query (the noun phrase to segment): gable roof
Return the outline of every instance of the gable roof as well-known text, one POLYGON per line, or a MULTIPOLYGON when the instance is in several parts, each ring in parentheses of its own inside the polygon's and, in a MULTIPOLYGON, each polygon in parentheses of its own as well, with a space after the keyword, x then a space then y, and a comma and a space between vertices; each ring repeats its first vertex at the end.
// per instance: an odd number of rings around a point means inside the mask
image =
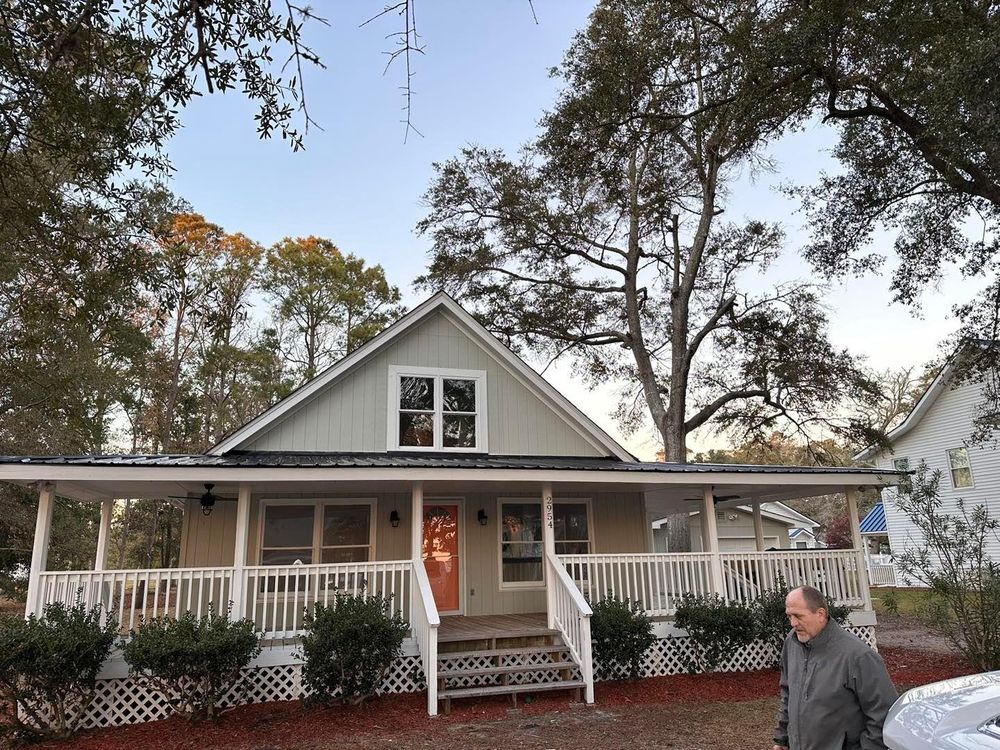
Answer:
POLYGON ((887 526, 883 503, 879 502, 872 508, 860 523, 860 534, 883 535, 887 533, 887 526))
POLYGON ((594 446, 623 461, 632 462, 638 460, 519 357, 486 329, 451 297, 444 292, 437 292, 363 345, 334 364, 216 444, 207 454, 218 456, 237 449, 255 436, 261 434, 278 420, 342 377, 436 311, 444 311, 464 327, 466 333, 481 345, 540 399, 562 417, 594 446))
POLYGON ((802 527, 797 527, 789 530, 789 535, 790 539, 796 539, 803 535, 807 535, 814 539, 816 538, 814 533, 811 529, 802 527))

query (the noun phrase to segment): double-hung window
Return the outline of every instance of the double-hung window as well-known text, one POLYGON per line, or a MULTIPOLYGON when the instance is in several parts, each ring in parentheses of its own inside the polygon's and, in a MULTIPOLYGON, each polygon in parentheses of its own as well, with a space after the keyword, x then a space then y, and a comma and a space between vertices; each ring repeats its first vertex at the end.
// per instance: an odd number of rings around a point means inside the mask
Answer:
POLYGON ((374 500, 338 500, 307 503, 276 501, 264 501, 262 507, 260 561, 261 565, 289 565, 319 563, 363 562, 373 560, 374 534, 374 500))
POLYGON ((427 368, 389 366, 389 417, 387 441, 390 450, 431 450, 477 452, 486 452, 486 375, 484 371, 473 371, 427 368))
MULTIPOLYGON (((543 558, 544 553, 542 501, 531 499, 500 499, 498 503, 500 526, 499 532, 500 580, 500 589, 523 588, 537 588, 544 583, 544 572, 543 558)), ((556 555, 589 554, 591 549, 589 502, 585 500, 558 501, 553 502, 553 533, 556 555)))
POLYGON ((962 488, 968 488, 973 486, 973 479, 968 452, 964 446, 959 448, 949 449, 947 452, 953 487, 957 489, 962 488))

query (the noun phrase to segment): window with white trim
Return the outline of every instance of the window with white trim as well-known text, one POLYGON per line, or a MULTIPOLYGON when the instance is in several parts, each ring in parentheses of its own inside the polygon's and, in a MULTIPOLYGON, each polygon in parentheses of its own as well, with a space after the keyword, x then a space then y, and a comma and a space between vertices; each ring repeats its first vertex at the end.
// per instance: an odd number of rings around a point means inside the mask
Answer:
POLYGON ((970 462, 967 449, 964 446, 959 448, 949 449, 947 452, 953 487, 957 489, 960 488, 968 488, 973 486, 973 479, 970 462))
POLYGON ((428 450, 484 452, 486 448, 485 392, 486 372, 441 369, 390 367, 389 419, 387 444, 391 450, 428 450))
MULTIPOLYGON (((526 499, 500 499, 498 503, 500 523, 500 589, 515 588, 536 588, 544 584, 543 565, 544 546, 542 524, 542 504, 540 500, 526 499)), ((589 500, 567 500, 562 501, 556 500, 553 504, 553 534, 556 555, 589 554, 592 548, 589 500)))
POLYGON ((265 502, 262 507, 260 561, 261 565, 292 565, 296 564, 360 562, 373 560, 374 532, 374 501, 347 500, 306 503, 265 502))
POLYGON ((557 555, 568 554, 590 554, 591 548, 589 529, 590 529, 588 503, 584 502, 562 502, 553 504, 555 552, 557 555))
POLYGON ((900 458, 893 459, 892 465, 894 470, 899 471, 910 471, 910 463, 908 457, 902 457, 900 458))

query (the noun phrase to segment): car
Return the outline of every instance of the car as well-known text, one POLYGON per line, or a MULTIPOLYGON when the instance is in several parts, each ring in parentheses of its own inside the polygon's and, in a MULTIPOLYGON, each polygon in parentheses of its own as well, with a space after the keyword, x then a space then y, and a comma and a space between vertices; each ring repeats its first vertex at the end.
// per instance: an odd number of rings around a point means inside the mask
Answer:
POLYGON ((912 689, 899 698, 889 711, 883 730, 884 741, 889 750, 1000 750, 1000 670, 950 679, 912 689))

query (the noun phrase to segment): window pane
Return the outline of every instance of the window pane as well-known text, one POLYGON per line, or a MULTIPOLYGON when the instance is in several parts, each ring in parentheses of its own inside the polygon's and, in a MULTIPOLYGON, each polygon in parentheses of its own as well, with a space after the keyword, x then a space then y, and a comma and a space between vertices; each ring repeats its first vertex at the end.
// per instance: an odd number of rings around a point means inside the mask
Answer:
POLYGON ((969 487, 973 486, 971 471, 969 468, 957 468, 952 470, 953 483, 954 487, 959 488, 969 487))
POLYGON ((476 447, 476 417, 472 415, 464 416, 447 415, 443 415, 443 447, 476 447))
POLYGON ((964 448, 950 449, 948 453, 951 469, 965 468, 969 467, 969 462, 967 450, 964 448))
POLYGON ((443 379, 443 411, 448 412, 476 412, 476 400, 475 396, 476 380, 443 379))
POLYGON ((433 434, 433 414, 422 414, 402 413, 399 415, 400 423, 399 446, 425 446, 432 447, 434 443, 433 434))
POLYGON ((322 546, 366 545, 370 542, 369 530, 370 505, 331 505, 325 507, 324 512, 323 537, 322 546))
POLYGON ((265 515, 263 541, 262 547, 312 547, 313 541, 314 505, 273 505, 266 506, 265 515))
POLYGON ((584 541, 589 539, 587 516, 587 506, 583 503, 573 503, 569 504, 557 503, 554 507, 554 538, 558 541, 584 541))
POLYGON ((335 563, 364 562, 368 560, 369 554, 369 549, 366 545, 362 547, 348 547, 322 550, 322 563, 335 563))
POLYGON ((541 550, 540 545, 528 544, 505 543, 501 545, 503 581, 509 583, 532 582, 542 582, 541 550))
POLYGON ((585 541, 555 541, 555 551, 557 555, 566 555, 589 554, 589 542, 585 541))
POLYGON ((263 565, 281 565, 312 564, 312 548, 306 548, 304 549, 263 549, 261 557, 263 565))
POLYGON ((433 378, 415 377, 400 377, 400 409, 429 410, 434 410, 433 378))
POLYGON ((908 471, 910 467, 908 458, 899 458, 893 460, 893 469, 900 471, 908 471))
POLYGON ((537 543, 529 545, 534 551, 526 554, 540 556, 542 547, 541 543, 542 539, 541 503, 502 503, 502 510, 502 541, 507 542, 532 542, 537 543))

